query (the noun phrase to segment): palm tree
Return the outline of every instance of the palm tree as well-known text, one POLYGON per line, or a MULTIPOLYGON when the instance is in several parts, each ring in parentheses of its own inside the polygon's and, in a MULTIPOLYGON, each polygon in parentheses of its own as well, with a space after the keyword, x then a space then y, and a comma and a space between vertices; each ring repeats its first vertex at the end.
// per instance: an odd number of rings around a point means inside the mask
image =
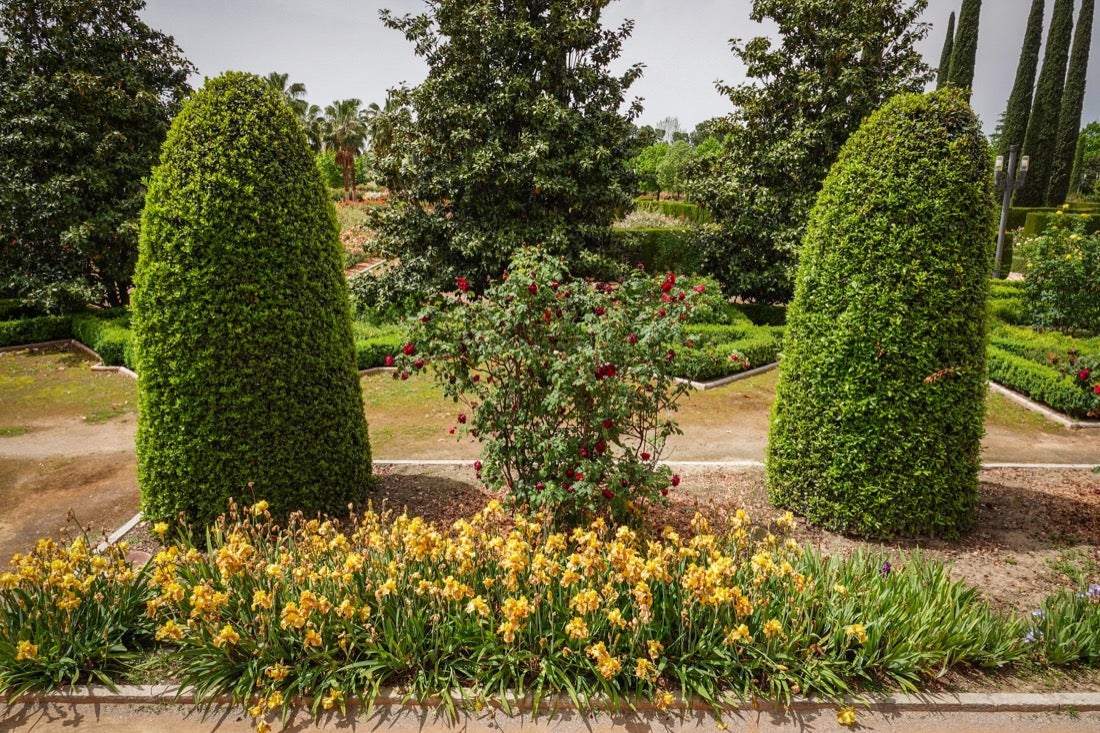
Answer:
POLYGON ((342 169, 345 197, 356 197, 354 164, 356 155, 362 152, 368 136, 367 124, 361 108, 362 102, 358 99, 351 98, 337 101, 325 108, 325 130, 324 141, 326 149, 336 151, 335 162, 342 169))
POLYGON ((314 153, 318 153, 322 151, 324 147, 325 131, 325 120, 323 116, 321 108, 317 105, 310 104, 300 118, 307 137, 308 142, 311 149, 314 153))
POLYGON ((309 105, 305 99, 306 89, 305 85, 300 82, 289 83, 289 75, 284 73, 272 72, 265 77, 266 83, 286 98, 288 103, 299 118, 303 120, 308 110, 309 105))
POLYGON ((363 115, 370 141, 372 167, 379 181, 388 186, 392 186, 398 183, 399 167, 390 157, 395 145, 400 129, 411 120, 411 112, 404 99, 392 93, 381 108, 377 103, 372 103, 364 110, 363 115))

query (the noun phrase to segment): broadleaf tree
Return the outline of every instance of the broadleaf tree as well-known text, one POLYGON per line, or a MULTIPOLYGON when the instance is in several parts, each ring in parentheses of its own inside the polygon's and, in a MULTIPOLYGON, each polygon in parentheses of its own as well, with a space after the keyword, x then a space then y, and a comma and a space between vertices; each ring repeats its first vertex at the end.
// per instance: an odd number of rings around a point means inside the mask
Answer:
POLYGON ((0 0, 0 178, 0 285, 48 308, 75 306, 89 300, 117 306, 127 303, 137 254, 137 228, 145 192, 143 180, 152 169, 172 118, 189 89, 187 78, 193 68, 172 38, 148 26, 140 17, 145 0, 118 0, 109 4, 91 0, 0 0))
POLYGON ((735 106, 716 135, 724 141, 722 155, 701 157, 690 177, 688 195, 708 208, 717 226, 706 240, 705 269, 722 282, 725 292, 760 301, 783 302, 791 296, 796 251, 817 192, 843 144, 864 118, 899 91, 919 91, 934 76, 915 46, 927 34, 927 24, 918 21, 927 0, 886 0, 870 3, 852 3, 841 0, 753 0, 752 20, 774 22, 779 39, 776 46, 766 37, 730 42, 734 53, 746 67, 749 82, 738 86, 717 85, 735 106))
POLYGON ((427 287, 453 287, 458 276, 477 286, 501 274, 513 252, 522 245, 539 245, 551 253, 573 258, 602 246, 610 224, 630 207, 633 176, 627 161, 636 153, 632 124, 641 103, 626 101, 627 90, 642 72, 638 64, 616 74, 610 70, 633 26, 629 21, 614 29, 603 26, 602 13, 612 0, 532 0, 522 3, 487 0, 427 0, 423 14, 399 16, 383 10, 381 19, 389 27, 401 31, 428 66, 427 78, 417 87, 392 89, 391 94, 408 113, 391 119, 396 128, 384 157, 373 162, 391 192, 391 204, 375 222, 383 248, 401 260, 392 280, 427 287))

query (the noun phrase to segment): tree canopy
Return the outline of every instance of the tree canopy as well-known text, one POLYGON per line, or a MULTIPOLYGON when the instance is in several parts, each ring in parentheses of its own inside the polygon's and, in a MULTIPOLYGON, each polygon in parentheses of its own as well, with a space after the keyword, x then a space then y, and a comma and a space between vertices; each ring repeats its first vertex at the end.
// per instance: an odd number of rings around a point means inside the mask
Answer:
POLYGON ((927 24, 918 22, 927 0, 852 3, 841 0, 754 0, 751 16, 756 22, 773 21, 777 27, 779 45, 764 37, 730 43, 735 55, 745 64, 750 81, 738 86, 717 85, 735 106, 722 125, 723 154, 707 158, 695 169, 689 194, 710 210, 720 229, 708 247, 707 268, 732 293, 762 301, 785 302, 791 295, 795 250, 819 187, 845 141, 866 116, 899 91, 919 91, 932 75, 914 45, 927 34, 927 24))
POLYGON ((391 205, 376 222, 382 244, 401 260, 402 274, 422 277, 438 285, 452 286, 459 275, 476 284, 501 274, 513 251, 523 244, 539 244, 554 254, 571 256, 600 247, 610 223, 630 207, 633 175, 626 164, 635 151, 631 121, 639 111, 638 102, 626 103, 626 91, 642 71, 638 64, 616 74, 610 70, 633 26, 631 22, 610 30, 602 25, 602 13, 611 0, 534 0, 524 3, 500 3, 487 0, 428 0, 424 14, 399 17, 383 10, 383 23, 403 33, 429 68, 426 80, 417 87, 396 89, 391 94, 408 113, 387 118, 393 126, 385 156, 377 156, 374 165, 391 191, 391 205))
POLYGON ((96 0, 0 0, 0 154, 0 268, 7 286, 51 309, 93 301, 115 305, 126 304, 137 253, 137 222, 144 199, 144 179, 152 169, 173 116, 190 88, 186 81, 193 68, 173 39, 147 26, 139 16, 145 0, 118 0, 107 4, 96 0))

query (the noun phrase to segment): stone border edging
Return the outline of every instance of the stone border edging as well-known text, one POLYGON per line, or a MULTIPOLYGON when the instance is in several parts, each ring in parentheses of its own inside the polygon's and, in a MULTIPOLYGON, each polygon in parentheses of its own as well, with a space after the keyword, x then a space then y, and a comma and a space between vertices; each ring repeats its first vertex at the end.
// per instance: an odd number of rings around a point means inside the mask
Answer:
MULTIPOLYGON (((1020 713, 1065 712, 1068 708, 1078 712, 1100 712, 1100 693, 969 693, 856 697, 850 696, 841 701, 829 701, 797 696, 787 706, 771 702, 755 703, 724 697, 721 702, 724 712, 834 710, 840 705, 853 705, 872 712, 889 713, 908 711, 946 713, 1020 713)), ((192 689, 161 685, 119 685, 116 693, 101 685, 91 685, 40 693, 25 693, 12 701, 9 695, 0 694, 0 702, 7 704, 130 705, 138 704, 235 706, 229 696, 219 696, 199 702, 192 689)), ((381 689, 373 702, 372 708, 425 708, 439 705, 440 697, 432 697, 425 704, 410 698, 399 688, 390 687, 381 689)), ((591 712, 615 710, 628 714, 657 712, 656 706, 651 701, 632 701, 633 709, 623 706, 617 708, 604 698, 591 699, 591 712)), ((566 695, 544 697, 539 706, 540 714, 561 711, 581 712, 566 695)), ((676 702, 669 706, 669 712, 707 712, 711 708, 700 701, 686 703, 680 695, 676 695, 676 702)), ((529 694, 519 698, 509 695, 507 702, 514 714, 531 713, 533 697, 529 694)), ((451 693, 450 698, 459 707, 473 698, 463 699, 460 694, 451 693)), ((487 707, 503 710, 503 704, 498 700, 486 700, 487 707)), ((360 699, 347 700, 348 707, 366 707, 360 699)), ((295 707, 304 707, 305 699, 295 698, 295 707)))
POLYGON ((765 365, 724 377, 720 377, 709 381, 696 381, 679 378, 674 378, 676 382, 686 384, 695 390, 704 391, 724 386, 731 383, 758 375, 772 370, 778 367, 780 362, 776 361, 765 365))

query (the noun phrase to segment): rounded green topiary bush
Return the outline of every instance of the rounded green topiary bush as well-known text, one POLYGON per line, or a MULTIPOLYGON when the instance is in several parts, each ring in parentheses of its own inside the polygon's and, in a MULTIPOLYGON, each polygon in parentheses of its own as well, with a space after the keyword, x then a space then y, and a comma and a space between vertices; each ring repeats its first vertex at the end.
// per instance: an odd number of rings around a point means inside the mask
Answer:
POLYGON ((851 136, 822 187, 802 245, 794 298, 790 309, 767 453, 767 482, 771 500, 829 529, 880 537, 904 534, 957 535, 972 524, 976 508, 985 391, 986 304, 991 266, 987 246, 994 228, 992 191, 986 144, 978 122, 959 90, 948 89, 928 95, 902 95, 891 100, 851 136))
POLYGON ((207 82, 187 103, 173 124, 150 182, 143 214, 133 300, 133 326, 139 383, 138 468, 144 511, 150 519, 169 520, 181 515, 201 528, 225 510, 228 498, 268 501, 277 517, 296 510, 338 513, 361 497, 371 478, 371 457, 354 352, 346 283, 343 276, 335 213, 299 125, 286 103, 257 76, 232 72, 207 82))

